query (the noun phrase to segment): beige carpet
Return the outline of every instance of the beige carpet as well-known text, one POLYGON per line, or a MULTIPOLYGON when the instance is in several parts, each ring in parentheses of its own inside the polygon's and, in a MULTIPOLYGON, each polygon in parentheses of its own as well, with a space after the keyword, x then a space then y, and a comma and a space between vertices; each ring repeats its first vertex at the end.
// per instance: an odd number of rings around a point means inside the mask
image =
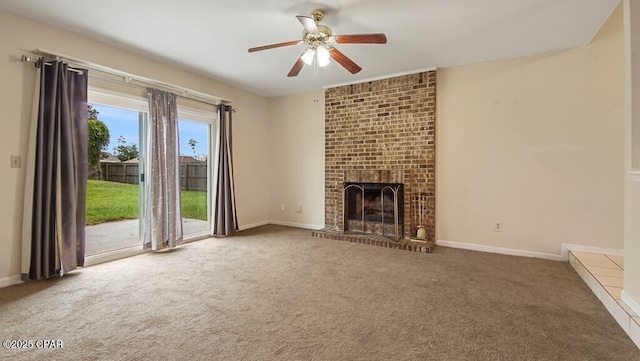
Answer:
POLYGON ((210 239, 187 244, 173 252, 138 256, 76 271, 59 280, 21 285, 0 289, 0 339, 62 339, 64 349, 0 350, 0 359, 14 360, 432 360, 640 360, 639 350, 567 263, 480 253, 439 247, 430 255, 310 237, 310 231, 266 225, 225 239, 210 239))

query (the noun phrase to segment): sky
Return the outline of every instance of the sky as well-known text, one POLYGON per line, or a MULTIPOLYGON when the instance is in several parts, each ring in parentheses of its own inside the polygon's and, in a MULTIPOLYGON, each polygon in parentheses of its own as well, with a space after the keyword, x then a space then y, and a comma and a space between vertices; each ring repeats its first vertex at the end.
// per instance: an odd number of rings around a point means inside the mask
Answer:
MULTIPOLYGON (((107 148, 106 152, 114 153, 114 148, 118 145, 117 140, 121 135, 125 138, 127 145, 135 143, 140 148, 139 134, 138 111, 129 110, 97 104, 94 104, 94 109, 98 110, 97 118, 101 121, 108 127, 110 135, 110 142, 107 148)), ((200 155, 207 154, 207 133, 208 125, 203 123, 193 122, 179 119, 180 154, 193 156, 194 152, 188 142, 191 139, 196 140, 195 154, 200 155)))

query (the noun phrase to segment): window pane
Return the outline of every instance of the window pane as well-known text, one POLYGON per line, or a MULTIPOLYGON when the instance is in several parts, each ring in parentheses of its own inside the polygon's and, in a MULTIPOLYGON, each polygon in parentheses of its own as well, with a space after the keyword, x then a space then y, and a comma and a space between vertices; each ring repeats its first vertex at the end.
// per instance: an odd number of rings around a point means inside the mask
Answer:
POLYGON ((210 124, 180 119, 179 121, 181 186, 182 192, 181 199, 183 226, 183 232, 185 236, 206 232, 210 229, 208 209, 209 200, 208 193, 209 157, 210 152, 209 141, 210 124))
MULTIPOLYGON (((90 178, 88 182, 87 203, 87 242, 86 255, 89 256, 140 245, 139 230, 139 177, 138 156, 139 126, 140 112, 97 104, 93 104, 93 109, 97 111, 93 120, 98 122, 90 123, 90 145, 103 125, 109 130, 109 141, 100 151, 99 164, 90 165, 90 178)), ((95 140, 89 148, 96 147, 95 140)))

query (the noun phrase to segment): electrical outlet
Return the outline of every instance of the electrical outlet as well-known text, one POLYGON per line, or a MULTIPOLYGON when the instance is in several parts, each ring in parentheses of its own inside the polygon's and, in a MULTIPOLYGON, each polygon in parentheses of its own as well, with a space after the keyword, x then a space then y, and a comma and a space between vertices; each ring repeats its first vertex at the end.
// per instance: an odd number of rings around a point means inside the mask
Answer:
POLYGON ((18 155, 11 155, 10 158, 10 164, 11 168, 21 168, 21 157, 18 155))
POLYGON ((281 204, 281 208, 280 206, 281 211, 285 211, 286 209, 285 204, 281 204))
POLYGON ((494 225, 493 230, 496 232, 502 232, 503 230, 503 226, 502 222, 498 221, 494 221, 494 225))
POLYGON ((302 206, 300 203, 298 206, 297 204, 296 212, 298 213, 302 213, 302 206))

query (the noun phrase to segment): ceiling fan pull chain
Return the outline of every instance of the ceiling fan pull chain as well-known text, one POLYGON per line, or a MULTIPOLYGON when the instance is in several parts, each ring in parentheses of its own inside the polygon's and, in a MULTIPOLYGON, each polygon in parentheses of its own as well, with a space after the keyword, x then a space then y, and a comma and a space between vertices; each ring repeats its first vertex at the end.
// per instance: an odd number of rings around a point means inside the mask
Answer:
POLYGON ((319 79, 319 63, 317 55, 317 53, 314 57, 313 65, 313 69, 314 79, 317 80, 319 79))

